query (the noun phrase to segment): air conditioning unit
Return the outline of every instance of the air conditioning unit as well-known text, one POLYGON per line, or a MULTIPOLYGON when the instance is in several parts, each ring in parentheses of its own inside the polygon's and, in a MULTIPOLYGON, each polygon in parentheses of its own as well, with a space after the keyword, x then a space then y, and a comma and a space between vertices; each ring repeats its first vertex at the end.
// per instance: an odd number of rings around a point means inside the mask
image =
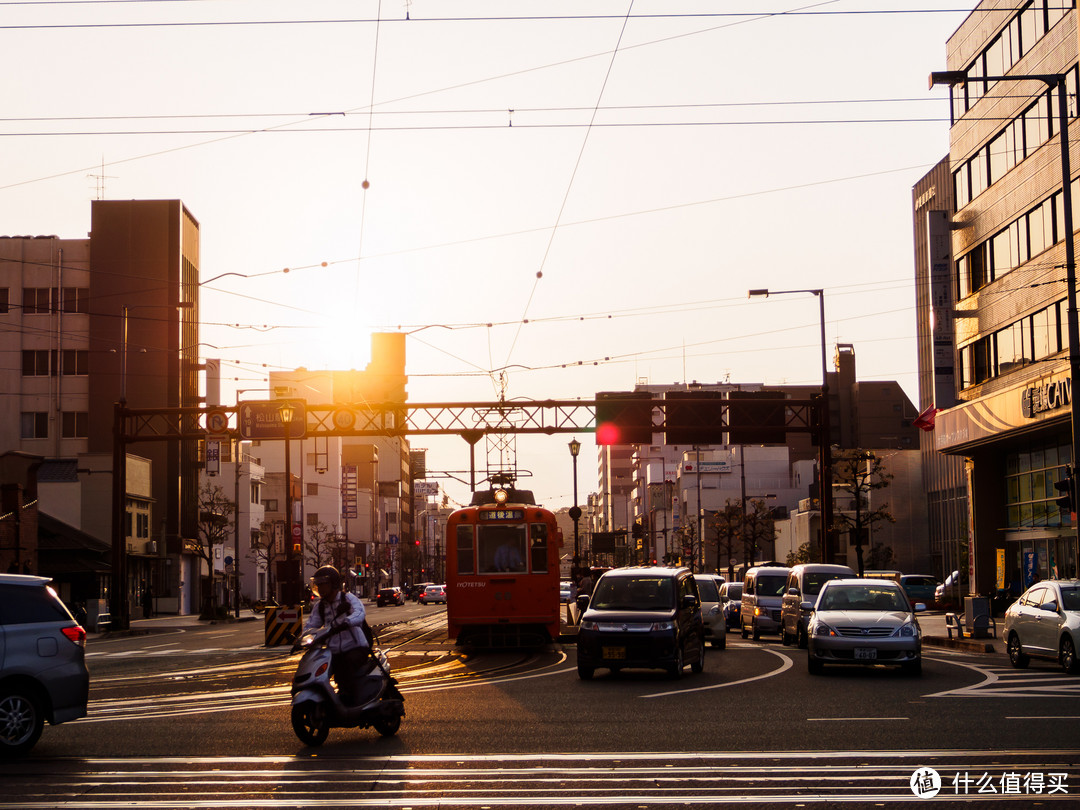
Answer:
POLYGON ((157 555, 157 541, 147 541, 145 545, 145 553, 149 555, 157 555))

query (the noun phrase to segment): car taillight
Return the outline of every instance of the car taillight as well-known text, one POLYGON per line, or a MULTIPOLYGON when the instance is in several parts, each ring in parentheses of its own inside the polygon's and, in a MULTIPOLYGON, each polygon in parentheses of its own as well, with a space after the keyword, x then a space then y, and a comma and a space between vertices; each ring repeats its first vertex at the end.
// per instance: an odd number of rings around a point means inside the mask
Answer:
POLYGON ((80 646, 85 646, 86 638, 86 632, 84 628, 80 626, 76 626, 74 627, 67 627, 61 628, 61 632, 72 642, 80 646))

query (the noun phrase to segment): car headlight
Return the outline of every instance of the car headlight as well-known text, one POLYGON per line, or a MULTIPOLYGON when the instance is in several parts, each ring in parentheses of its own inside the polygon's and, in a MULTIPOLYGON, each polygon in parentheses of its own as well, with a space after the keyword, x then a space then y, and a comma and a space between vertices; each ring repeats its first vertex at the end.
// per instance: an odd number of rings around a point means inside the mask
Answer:
POLYGON ((597 631, 599 627, 598 623, 594 621, 582 621, 580 624, 579 629, 584 630, 588 630, 597 631))
POLYGON ((655 622, 649 627, 650 631, 668 631, 674 629, 674 622, 670 621, 665 621, 661 622, 655 622))
POLYGON ((718 615, 721 611, 719 606, 715 605, 709 609, 709 615, 714 616, 718 615))
POLYGON ((813 635, 818 636, 829 636, 834 637, 838 635, 835 630, 823 622, 816 622, 813 627, 813 635))
POLYGON ((754 613, 755 616, 760 616, 764 615, 765 611, 759 606, 755 606, 754 613))
POLYGON ((918 627, 912 622, 907 622, 902 625, 894 632, 894 636, 911 638, 918 635, 918 627))

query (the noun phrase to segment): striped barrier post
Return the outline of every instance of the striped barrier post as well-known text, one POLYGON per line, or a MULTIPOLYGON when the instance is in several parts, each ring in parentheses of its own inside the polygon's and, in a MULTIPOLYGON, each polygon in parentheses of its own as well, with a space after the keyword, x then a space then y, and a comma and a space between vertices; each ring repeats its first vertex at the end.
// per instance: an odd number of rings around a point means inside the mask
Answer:
POLYGON ((264 646, 270 647, 290 644, 300 635, 302 624, 302 614, 299 607, 268 607, 265 616, 264 646))

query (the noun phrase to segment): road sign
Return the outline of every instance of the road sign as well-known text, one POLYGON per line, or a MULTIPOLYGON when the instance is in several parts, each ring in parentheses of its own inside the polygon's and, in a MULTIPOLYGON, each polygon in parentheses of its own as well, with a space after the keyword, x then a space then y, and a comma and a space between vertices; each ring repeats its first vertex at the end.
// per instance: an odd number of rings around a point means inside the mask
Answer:
POLYGON ((206 421, 206 428, 208 433, 214 436, 223 436, 228 434, 228 415, 223 409, 215 409, 207 412, 206 421))
POLYGON ((292 529, 292 536, 294 541, 298 541, 302 540, 302 526, 299 524, 293 524, 292 529))
POLYGON ((300 439, 306 436, 307 417, 305 400, 271 400, 269 401, 251 401, 242 403, 239 410, 239 426, 240 434, 243 439, 261 440, 268 439, 285 439, 286 427, 283 423, 281 411, 282 406, 287 404, 292 407, 292 418, 288 425, 288 439, 300 439))
POLYGON ((394 534, 390 534, 388 540, 389 544, 395 544, 399 543, 399 537, 394 534))

